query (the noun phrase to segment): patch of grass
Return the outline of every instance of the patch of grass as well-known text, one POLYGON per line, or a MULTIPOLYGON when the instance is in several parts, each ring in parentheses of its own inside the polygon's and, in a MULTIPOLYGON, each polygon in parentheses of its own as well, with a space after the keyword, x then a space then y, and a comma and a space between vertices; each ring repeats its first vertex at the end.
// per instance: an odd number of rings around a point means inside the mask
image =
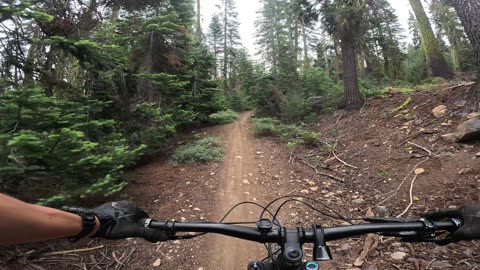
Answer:
POLYGON ((280 121, 270 118, 259 118, 257 119, 253 119, 253 124, 252 129, 255 135, 260 136, 265 136, 280 137, 289 140, 293 140, 292 144, 301 144, 314 146, 320 144, 321 135, 319 132, 307 130, 303 127, 298 125, 285 125, 280 123, 280 121))
POLYGON ((227 111, 223 111, 212 114, 209 117, 209 123, 217 125, 229 124, 235 121, 239 118, 239 114, 231 110, 225 110, 227 111))
POLYGON ((379 170, 377 173, 378 176, 383 177, 388 177, 390 174, 390 172, 383 170, 379 170))
POLYGON ((172 157, 172 161, 174 164, 187 163, 198 163, 219 162, 223 161, 224 153, 216 138, 209 137, 178 147, 172 157))

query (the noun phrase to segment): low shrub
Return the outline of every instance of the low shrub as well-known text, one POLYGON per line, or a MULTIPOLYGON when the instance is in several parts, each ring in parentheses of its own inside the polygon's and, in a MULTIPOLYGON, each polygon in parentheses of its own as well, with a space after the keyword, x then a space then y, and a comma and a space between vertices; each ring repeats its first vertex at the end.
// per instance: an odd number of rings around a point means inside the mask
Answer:
POLYGON ((277 120, 270 118, 258 118, 253 120, 252 119, 253 124, 252 129, 255 135, 260 136, 279 136, 282 134, 282 130, 279 126, 280 122, 277 120))
POLYGON ((181 146, 176 149, 175 153, 172 157, 173 164, 188 163, 198 163, 219 162, 223 160, 224 153, 221 147, 215 138, 209 137, 181 146))
POLYGON ((219 125, 228 124, 233 122, 237 120, 239 117, 238 113, 235 112, 231 110, 225 110, 227 111, 223 111, 215 113, 210 115, 209 118, 208 122, 212 124, 219 125))
POLYGON ((269 118, 261 118, 253 120, 252 128, 255 135, 260 136, 267 136, 280 137, 287 140, 292 140, 296 143, 314 146, 319 144, 321 138, 321 134, 319 132, 307 130, 301 125, 286 125, 282 124, 277 120, 269 118))

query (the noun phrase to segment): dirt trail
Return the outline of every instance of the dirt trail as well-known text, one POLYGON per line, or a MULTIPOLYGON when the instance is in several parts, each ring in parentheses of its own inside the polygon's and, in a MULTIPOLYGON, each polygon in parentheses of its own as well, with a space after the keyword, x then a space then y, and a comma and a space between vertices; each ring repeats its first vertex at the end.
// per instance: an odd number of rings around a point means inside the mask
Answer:
MULTIPOLYGON (((215 199, 216 201, 215 218, 221 218, 234 205, 240 202, 249 201, 254 197, 259 194, 255 181, 257 173, 257 167, 255 163, 253 150, 247 125, 252 113, 243 113, 239 121, 225 127, 225 158, 222 168, 219 173, 219 191, 215 199)), ((244 270, 250 260, 257 259, 261 259, 259 254, 264 254, 257 244, 231 238, 220 236, 213 236, 208 241, 207 246, 212 248, 206 259, 205 264, 218 269, 244 270)), ((254 221, 256 217, 249 207, 239 207, 232 213, 226 221, 235 222, 254 221)))

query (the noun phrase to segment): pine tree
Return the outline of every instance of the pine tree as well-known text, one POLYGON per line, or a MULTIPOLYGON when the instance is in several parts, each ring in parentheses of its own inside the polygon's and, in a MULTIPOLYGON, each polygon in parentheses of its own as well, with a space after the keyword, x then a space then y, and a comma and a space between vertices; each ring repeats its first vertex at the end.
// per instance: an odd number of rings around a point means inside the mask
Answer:
POLYGON ((447 38, 450 45, 452 58, 455 71, 461 72, 462 63, 462 59, 460 51, 461 41, 463 33, 461 29, 461 23, 458 18, 454 9, 445 5, 443 1, 435 0, 430 4, 430 9, 433 16, 433 20, 435 24, 439 30, 439 36, 444 34, 447 38))
POLYGON ((416 48, 420 48, 421 44, 421 39, 420 32, 418 24, 418 22, 415 17, 415 15, 411 12, 409 12, 409 16, 408 21, 409 31, 412 36, 412 42, 414 47, 416 48))
POLYGON ((209 26, 209 30, 207 36, 208 43, 210 48, 211 49, 216 60, 215 62, 216 62, 214 69, 214 78, 217 79, 218 77, 218 63, 221 62, 221 53, 223 52, 222 47, 223 49, 222 43, 224 39, 223 31, 223 27, 221 23, 220 17, 218 14, 214 14, 212 18, 211 22, 209 26))
POLYGON ((480 14, 480 0, 449 0, 448 3, 454 7, 458 15, 473 46, 475 54, 477 67, 477 81, 476 85, 472 88, 473 92, 473 98, 476 103, 480 105, 480 17, 477 15, 480 14))
POLYGON ((417 19, 422 39, 422 46, 425 52, 430 69, 431 72, 434 77, 452 78, 453 74, 444 57, 441 51, 438 43, 426 13, 420 0, 409 0, 412 7, 415 15, 417 19))
POLYGON ((235 61, 235 52, 240 44, 240 39, 239 28, 238 15, 235 4, 235 0, 223 0, 223 24, 224 32, 223 49, 223 80, 224 92, 227 96, 231 89, 231 85, 233 80, 230 80, 233 73, 233 68, 235 61))
POLYGON ((325 23, 330 34, 334 35, 340 42, 342 56, 344 89, 345 95, 345 106, 347 110, 356 110, 361 108, 364 103, 364 101, 359 89, 358 78, 356 46, 358 39, 362 34, 363 24, 363 18, 365 14, 366 3, 362 0, 334 0, 334 1, 324 1, 323 11, 325 23))

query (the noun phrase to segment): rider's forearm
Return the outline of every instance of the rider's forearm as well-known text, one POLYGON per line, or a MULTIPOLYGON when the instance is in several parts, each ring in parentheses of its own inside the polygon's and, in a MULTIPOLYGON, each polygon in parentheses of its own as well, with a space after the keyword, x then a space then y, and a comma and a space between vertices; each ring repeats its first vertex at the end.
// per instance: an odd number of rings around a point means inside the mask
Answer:
MULTIPOLYGON (((70 213, 51 208, 30 204, 20 201, 2 194, 0 194, 0 245, 5 245, 32 242, 77 236, 82 230, 82 220, 80 216, 70 213)), ((98 230, 99 224, 98 219, 96 226, 92 235, 98 230)))

